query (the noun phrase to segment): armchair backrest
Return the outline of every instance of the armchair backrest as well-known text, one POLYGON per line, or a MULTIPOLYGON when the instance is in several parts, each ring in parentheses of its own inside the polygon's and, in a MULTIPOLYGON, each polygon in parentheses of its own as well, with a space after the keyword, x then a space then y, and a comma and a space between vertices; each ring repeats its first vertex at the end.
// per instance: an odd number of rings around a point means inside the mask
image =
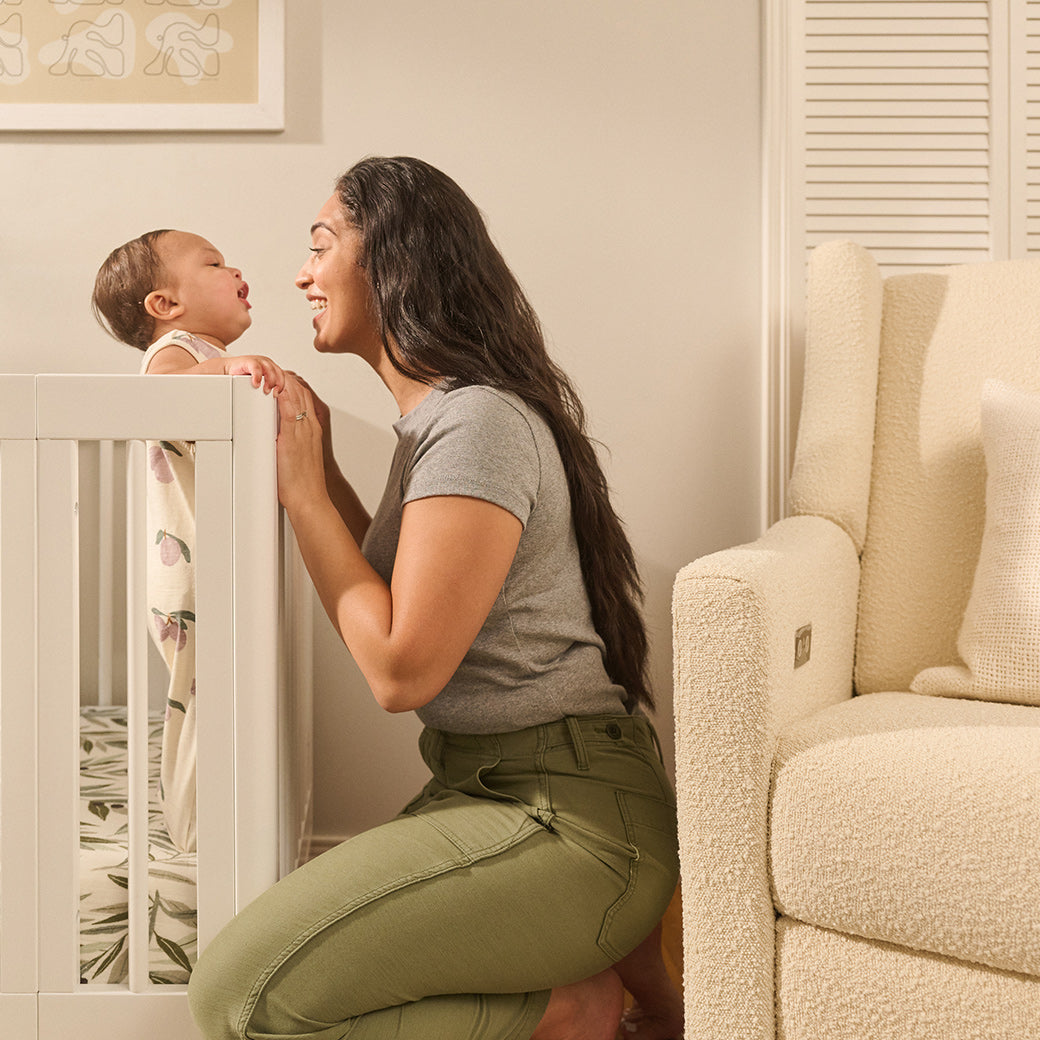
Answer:
POLYGON ((1028 260, 981 263, 881 279, 869 254, 849 242, 833 242, 817 248, 810 262, 804 403, 788 503, 790 513, 828 516, 845 528, 862 554, 855 684, 858 693, 906 689, 920 669, 957 661, 957 636, 972 585, 985 519, 985 464, 980 433, 980 406, 983 382, 992 376, 1026 391, 1040 391, 1040 261, 1028 260))

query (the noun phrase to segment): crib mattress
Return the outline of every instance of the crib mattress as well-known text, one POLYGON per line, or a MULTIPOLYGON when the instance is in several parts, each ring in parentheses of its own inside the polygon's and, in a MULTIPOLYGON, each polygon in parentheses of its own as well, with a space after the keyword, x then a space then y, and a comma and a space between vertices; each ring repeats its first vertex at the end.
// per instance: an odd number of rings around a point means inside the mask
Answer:
MULTIPOLYGON (((121 983, 128 975, 127 715, 125 707, 85 707, 80 714, 80 907, 79 920, 81 981, 87 983, 121 983)), ((197 954, 196 893, 196 855, 177 851, 169 838, 157 798, 163 717, 159 713, 149 717, 149 861, 148 884, 149 918, 149 974, 154 983, 186 983, 197 954)))

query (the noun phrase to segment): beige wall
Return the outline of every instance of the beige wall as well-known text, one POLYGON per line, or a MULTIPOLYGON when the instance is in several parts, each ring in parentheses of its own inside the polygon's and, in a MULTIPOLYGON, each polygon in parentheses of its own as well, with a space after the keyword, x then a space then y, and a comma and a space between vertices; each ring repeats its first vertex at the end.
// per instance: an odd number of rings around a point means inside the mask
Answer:
MULTIPOLYGON (((758 533, 760 460, 759 253, 759 17, 757 0, 381 0, 377 3, 287 0, 287 130, 281 134, 16 134, 0 137, 3 219, 0 225, 0 371, 134 371, 135 352, 107 340, 93 324, 87 303, 96 267, 114 245, 151 227, 176 226, 205 234, 245 273, 255 305, 253 326, 240 349, 269 354, 308 376, 334 408, 336 441, 345 468, 373 505, 393 446, 391 400, 367 370, 352 359, 322 359, 310 352, 310 312, 291 282, 308 246, 307 228, 339 171, 366 153, 408 153, 424 157, 453 175, 487 213, 495 237, 538 309, 556 354, 581 388, 595 433, 609 448, 607 468, 646 577, 662 735, 671 746, 670 587, 675 571, 691 558, 758 533)), ((372 703, 328 624, 321 619, 318 666, 318 831, 338 835, 368 824, 396 808, 423 774, 414 754, 415 719, 384 716, 372 703)))

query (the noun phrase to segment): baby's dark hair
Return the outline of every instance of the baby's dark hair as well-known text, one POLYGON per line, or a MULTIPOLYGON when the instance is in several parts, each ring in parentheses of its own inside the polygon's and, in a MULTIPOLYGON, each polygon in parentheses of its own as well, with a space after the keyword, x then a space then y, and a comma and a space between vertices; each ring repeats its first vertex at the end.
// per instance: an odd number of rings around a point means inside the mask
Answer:
POLYGON ((160 229, 151 231, 116 248, 103 263, 97 274, 91 303, 94 316, 105 330, 115 338, 142 351, 146 351, 154 338, 155 320, 145 309, 144 300, 160 281, 162 263, 155 244, 170 229, 160 229))

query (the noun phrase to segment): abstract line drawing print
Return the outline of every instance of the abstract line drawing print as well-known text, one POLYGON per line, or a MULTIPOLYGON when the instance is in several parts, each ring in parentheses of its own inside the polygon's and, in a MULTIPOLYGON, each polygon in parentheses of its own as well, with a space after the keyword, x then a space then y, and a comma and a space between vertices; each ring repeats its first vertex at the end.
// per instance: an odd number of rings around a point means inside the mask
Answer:
POLYGON ((28 57, 28 44, 23 32, 21 14, 13 13, 0 23, 0 84, 13 85, 21 82, 28 77, 30 69, 28 57))
MULTIPOLYGON (((60 13, 70 13, 81 7, 88 6, 96 6, 119 5, 123 4, 124 0, 49 0, 53 7, 60 13)), ((12 0, 12 2, 19 2, 19 0, 12 0)), ((1 4, 5 0, 0 0, 1 4)))
POLYGON ((47 66, 51 75, 60 76, 68 75, 122 79, 130 75, 133 70, 135 37, 132 23, 126 14, 112 10, 106 20, 102 14, 96 20, 82 19, 75 22, 63 36, 44 45, 39 52, 40 61, 47 66))
POLYGON ((144 69, 145 74, 179 77, 186 84, 195 84, 206 78, 217 78, 220 73, 220 53, 229 51, 234 43, 230 33, 220 28, 220 22, 217 14, 209 14, 201 24, 184 15, 170 13, 154 19, 146 29, 146 37, 156 48, 157 53, 144 69))
POLYGON ((204 7, 212 9, 220 8, 228 6, 233 0, 145 0, 146 4, 152 6, 187 7, 204 7))

